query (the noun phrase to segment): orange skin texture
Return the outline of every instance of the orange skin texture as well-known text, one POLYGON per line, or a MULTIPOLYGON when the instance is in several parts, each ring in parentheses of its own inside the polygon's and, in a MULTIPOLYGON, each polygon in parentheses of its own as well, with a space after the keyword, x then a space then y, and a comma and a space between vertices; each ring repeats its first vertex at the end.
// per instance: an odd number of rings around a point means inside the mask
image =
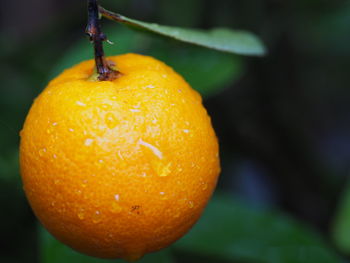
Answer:
POLYGON ((191 88, 185 80, 165 64, 151 57, 134 54, 126 54, 107 58, 115 63, 123 75, 114 81, 92 81, 87 79, 93 74, 94 61, 85 61, 65 71, 51 82, 33 103, 21 132, 20 155, 21 174, 26 195, 35 214, 52 235, 62 242, 76 250, 89 255, 102 258, 122 258, 135 261, 146 253, 156 251, 168 246, 185 234, 199 218, 215 188, 220 170, 217 139, 199 94, 191 88))

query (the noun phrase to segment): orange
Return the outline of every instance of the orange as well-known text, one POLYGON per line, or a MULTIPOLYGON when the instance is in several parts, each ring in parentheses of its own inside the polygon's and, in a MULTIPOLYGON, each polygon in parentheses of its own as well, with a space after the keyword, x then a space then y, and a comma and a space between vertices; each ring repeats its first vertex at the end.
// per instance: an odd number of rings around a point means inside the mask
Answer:
POLYGON ((217 139, 206 111, 202 104, 200 95, 189 86, 183 78, 163 63, 151 57, 133 54, 128 54, 107 58, 116 64, 122 76, 112 81, 93 81, 90 77, 94 69, 94 61, 86 61, 65 71, 51 82, 35 101, 30 110, 21 133, 20 154, 21 173, 25 192, 34 212, 41 222, 57 239, 78 251, 92 256, 104 258, 123 258, 129 260, 136 260, 146 253, 159 250, 168 246, 186 233, 199 218, 214 190, 220 170, 217 139))

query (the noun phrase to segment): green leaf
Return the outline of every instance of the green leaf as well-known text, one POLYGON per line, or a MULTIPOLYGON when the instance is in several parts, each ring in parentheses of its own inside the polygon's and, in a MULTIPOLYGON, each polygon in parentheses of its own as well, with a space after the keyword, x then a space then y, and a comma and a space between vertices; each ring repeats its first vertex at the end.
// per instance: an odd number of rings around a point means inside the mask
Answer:
MULTIPOLYGON (((152 38, 147 35, 134 32, 125 28, 108 27, 104 30, 109 39, 116 43, 113 45, 105 44, 105 53, 108 55, 113 55, 131 52, 141 53, 153 56, 161 60, 170 66, 176 71, 181 74, 192 87, 201 93, 203 97, 208 97, 217 93, 231 84, 238 80, 244 71, 243 61, 240 57, 211 50, 200 47, 186 45, 176 42, 170 42, 163 39, 152 38)), ((70 50, 66 51, 62 58, 54 67, 51 77, 52 78, 64 70, 81 61, 93 58, 93 50, 87 39, 76 43, 70 50)))
POLYGON ((240 202, 229 199, 223 196, 215 196, 208 206, 203 216, 191 232, 175 244, 176 251, 194 254, 205 255, 209 258, 242 262, 273 263, 331 263, 340 262, 340 258, 329 248, 318 234, 307 228, 301 225, 287 216, 265 210, 250 207, 240 202))
MULTIPOLYGON (((68 247, 63 244, 57 240, 42 227, 39 227, 40 251, 41 259, 40 263, 93 263, 110 262, 121 263, 126 261, 120 260, 112 259, 114 260, 103 260, 96 258, 84 255, 75 251, 68 247)), ((148 254, 141 259, 136 262, 140 263, 155 263, 153 262, 162 263, 174 263, 169 249, 166 249, 159 252, 148 254)))
POLYGON ((338 205, 338 210, 337 210, 333 224, 333 238, 337 247, 343 252, 347 254, 350 254, 350 185, 349 183, 338 205))
POLYGON ((261 56, 265 54, 266 50, 263 44, 254 34, 241 30, 233 30, 225 28, 215 28, 207 31, 201 30, 180 28, 178 27, 165 26, 153 23, 148 23, 129 18, 122 15, 113 13, 100 7, 100 11, 102 15, 108 18, 135 28, 175 39, 184 42, 197 45, 216 50, 236 54, 244 55, 261 56))

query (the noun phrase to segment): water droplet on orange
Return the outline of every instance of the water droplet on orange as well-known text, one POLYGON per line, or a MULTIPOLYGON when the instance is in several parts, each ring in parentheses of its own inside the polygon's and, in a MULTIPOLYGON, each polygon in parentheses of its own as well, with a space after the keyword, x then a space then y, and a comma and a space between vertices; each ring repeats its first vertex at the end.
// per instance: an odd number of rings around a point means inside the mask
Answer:
POLYGON ((80 208, 82 209, 79 209, 78 214, 77 214, 79 219, 83 220, 85 217, 85 213, 84 209, 80 208))
POLYGON ((208 184, 207 183, 203 183, 202 188, 203 191, 207 189, 208 188, 208 184))
POLYGON ((129 262, 134 262, 140 259, 143 255, 143 253, 131 253, 133 254, 129 254, 123 258, 125 259, 125 260, 129 262))
POLYGON ((122 208, 120 204, 116 201, 114 201, 111 206, 110 212, 111 211, 113 213, 118 213, 122 211, 122 208))
POLYGON ((86 147, 87 146, 91 146, 94 140, 90 138, 86 139, 84 143, 86 147))
POLYGON ((183 170, 181 167, 177 167, 177 171, 181 173, 183 170))
POLYGON ((171 163, 166 164, 168 165, 161 165, 160 169, 157 170, 159 170, 158 173, 160 177, 164 177, 168 176, 171 172, 170 168, 171 164, 171 163))
POLYGON ((165 193, 166 192, 160 192, 161 198, 163 200, 167 200, 168 198, 165 193))
POLYGON ((108 128, 112 129, 116 127, 118 123, 118 121, 113 113, 107 113, 105 117, 105 122, 108 128))
POLYGON ((92 216, 92 222, 96 224, 97 223, 101 222, 101 220, 102 220, 100 211, 95 211, 95 212, 92 216))
POLYGON ((88 180, 83 180, 83 183, 81 185, 84 189, 87 185, 88 180))
POLYGON ((45 155, 45 154, 47 151, 47 149, 45 148, 43 148, 39 150, 39 156, 41 156, 45 155))

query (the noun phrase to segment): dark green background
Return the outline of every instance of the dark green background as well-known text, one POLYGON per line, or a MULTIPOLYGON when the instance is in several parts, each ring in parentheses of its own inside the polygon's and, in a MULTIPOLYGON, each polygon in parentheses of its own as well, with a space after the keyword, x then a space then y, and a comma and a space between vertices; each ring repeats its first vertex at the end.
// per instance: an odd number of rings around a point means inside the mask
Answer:
MULTIPOLYGON (((348 179, 350 164, 350 61, 350 1, 328 0, 143 0, 100 0, 104 7, 137 19, 169 25, 201 28, 224 27, 249 30, 261 37, 270 52, 264 59, 230 55, 149 36, 126 29, 121 25, 103 19, 103 27, 114 46, 106 46, 106 53, 112 55, 128 52, 135 52, 152 55, 168 63, 184 76, 194 88, 201 92, 219 138, 221 147, 222 173, 217 190, 203 217, 190 233, 167 250, 145 257, 144 262, 186 262, 309 263, 348 262, 350 251, 350 199, 348 179)), ((19 132, 31 103, 51 78, 67 67, 85 58, 92 58, 92 49, 84 34, 86 19, 86 1, 54 0, 2 1, 0 12, 0 73, 0 263, 34 262, 45 263, 102 262, 106 261, 82 256, 57 242, 39 226, 29 207, 22 190, 18 165, 19 132)))

